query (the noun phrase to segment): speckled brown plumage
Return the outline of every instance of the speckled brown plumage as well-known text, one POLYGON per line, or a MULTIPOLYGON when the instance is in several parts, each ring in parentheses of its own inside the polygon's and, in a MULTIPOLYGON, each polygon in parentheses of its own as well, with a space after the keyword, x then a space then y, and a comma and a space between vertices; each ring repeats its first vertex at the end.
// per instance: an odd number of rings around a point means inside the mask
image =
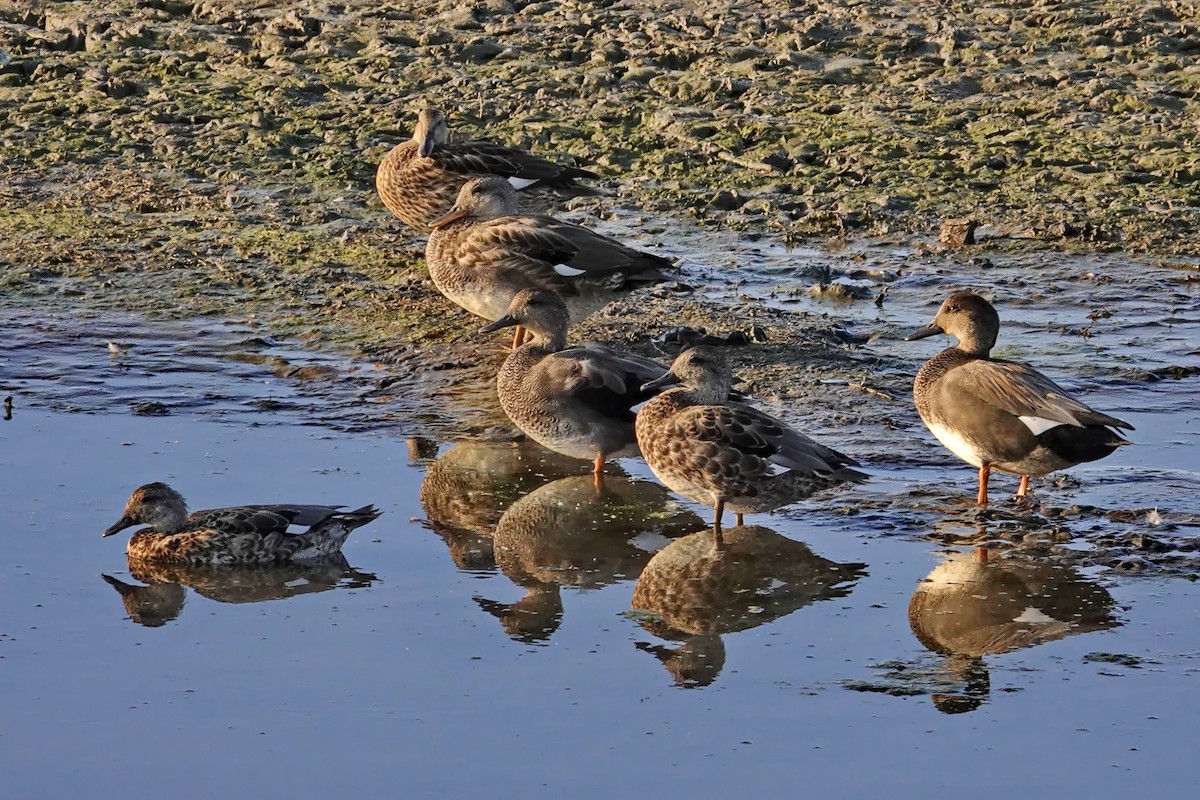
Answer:
POLYGON ((123 516, 101 535, 108 536, 137 524, 148 525, 131 535, 127 548, 129 559, 146 563, 159 562, 214 566, 282 564, 297 561, 314 561, 338 552, 351 531, 376 519, 380 513, 371 505, 352 511, 341 511, 339 507, 311 505, 283 505, 244 506, 198 511, 188 515, 184 498, 165 483, 151 483, 137 488, 127 503, 123 516), (287 533, 289 525, 308 527, 304 533, 287 533))
POLYGON ((679 495, 714 506, 714 530, 719 530, 724 507, 739 514, 771 511, 847 481, 862 482, 868 477, 850 467, 857 464, 852 458, 822 445, 754 407, 729 399, 732 377, 721 353, 711 347, 696 347, 677 356, 667 376, 652 383, 656 386, 678 381, 685 385, 666 391, 647 402, 637 414, 636 435, 643 455, 654 474, 679 495))
POLYGON ((565 300, 573 322, 599 309, 617 297, 639 288, 667 280, 671 262, 664 257, 636 250, 586 228, 549 217, 519 213, 515 191, 503 179, 485 178, 470 181, 463 187, 451 211, 436 221, 426 247, 426 260, 433 283, 449 300, 484 319, 496 320, 505 315, 514 295, 524 289, 542 289, 556 292, 565 300))
POLYGON ((520 149, 482 140, 451 141, 444 114, 437 108, 426 108, 420 112, 412 139, 395 146, 379 164, 376 174, 376 189, 386 207, 409 226, 421 231, 429 230, 429 222, 449 210, 463 185, 473 177, 498 176, 520 185, 525 208, 545 210, 570 197, 598 194, 595 190, 577 183, 579 179, 595 179, 597 175, 586 170, 554 162, 520 149))

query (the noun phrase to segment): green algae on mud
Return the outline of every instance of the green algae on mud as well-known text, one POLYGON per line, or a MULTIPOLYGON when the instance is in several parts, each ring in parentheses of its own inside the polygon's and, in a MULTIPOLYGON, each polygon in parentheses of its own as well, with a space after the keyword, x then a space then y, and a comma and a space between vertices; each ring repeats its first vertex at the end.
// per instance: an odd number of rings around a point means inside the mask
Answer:
MULTIPOLYGON (((632 210, 794 243, 816 236, 929 235, 945 217, 967 215, 1044 247, 1149 250, 1168 256, 1200 252, 1196 111, 1195 25, 1187 3, 1024 3, 1003 8, 921 3, 905 8, 839 3, 604 3, 431 2, 419 15, 406 3, 288 4, 224 1, 139 3, 111 0, 87 4, 0 2, 0 157, 7 172, 0 188, 0 283, 9 302, 42 302, 180 316, 252 317, 281 333, 379 358, 423 363, 411 344, 471 342, 476 322, 440 299, 425 280, 420 239, 391 219, 373 195, 373 168, 390 146, 408 137, 415 109, 427 101, 446 107, 453 127, 576 159, 608 174, 613 197, 576 204, 576 213, 606 217, 632 210)), ((740 325, 737 309, 690 307, 689 324, 718 328, 740 325)), ((647 315, 629 340, 656 335, 660 326, 647 315)), ((663 297, 652 310, 678 315, 684 306, 663 297)), ((589 329, 588 335, 622 336, 611 324, 589 329)), ((798 317, 779 321, 780 328, 812 324, 798 317)))

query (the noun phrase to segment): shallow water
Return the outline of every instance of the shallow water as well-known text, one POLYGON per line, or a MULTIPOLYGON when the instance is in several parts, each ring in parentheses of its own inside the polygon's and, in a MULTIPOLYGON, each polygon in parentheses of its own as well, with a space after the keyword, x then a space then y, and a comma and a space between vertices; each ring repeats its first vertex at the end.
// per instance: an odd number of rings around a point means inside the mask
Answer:
MULTIPOLYGON (((403 439, 416 410, 374 399, 379 380, 369 367, 260 338, 248 328, 73 315, 3 320, 11 347, 0 367, 0 389, 15 396, 12 419, 0 422, 0 497, 9 528, 0 568, 0 666, 9 689, 0 739, 7 784, 16 797, 168 791, 189 796, 381 792, 449 796, 528 793, 596 797, 648 792, 779 795, 804 790, 834 796, 965 792, 980 799, 1060 789, 1097 797, 1190 795, 1196 671, 1200 668, 1200 590, 1193 580, 1198 506, 1196 379, 1145 381, 1148 368, 1198 365, 1195 275, 1112 259, 1063 261, 1054 273, 1111 270, 1123 284, 1061 281, 1069 301, 1049 326, 1039 309, 1054 292, 1008 285, 1033 262, 950 272, 955 256, 916 256, 892 250, 866 255, 887 275, 868 282, 890 287, 884 306, 803 299, 798 306, 843 317, 876 354, 918 362, 938 346, 898 342, 897 332, 924 322, 960 275, 997 291, 1012 353, 1033 361, 1055 355, 1055 377, 1137 426, 1136 445, 1039 487, 1053 518, 1000 510, 981 518, 963 502, 974 476, 912 430, 888 438, 849 426, 844 440, 868 443, 873 482, 770 517, 731 537, 734 557, 716 557, 701 534, 708 511, 668 497, 638 461, 622 462, 604 496, 590 490, 586 466, 519 443, 403 439), (118 539, 100 539, 134 486, 153 479, 173 483, 197 509, 240 502, 375 503, 385 516, 351 535, 343 564, 273 574, 181 575, 139 593, 118 539), (1138 571, 1108 568, 1091 557, 1114 537, 1147 534, 1173 551, 1143 553, 1138 571), (1085 323, 1095 303, 1115 309, 1089 338, 1057 330, 1085 323), (885 454, 912 440, 930 452, 915 460, 885 454), (983 564, 968 543, 990 537, 996 546, 983 564)), ((780 278, 765 259, 713 295, 767 295, 780 278)), ((850 253, 823 256, 836 272, 861 261, 850 253)))

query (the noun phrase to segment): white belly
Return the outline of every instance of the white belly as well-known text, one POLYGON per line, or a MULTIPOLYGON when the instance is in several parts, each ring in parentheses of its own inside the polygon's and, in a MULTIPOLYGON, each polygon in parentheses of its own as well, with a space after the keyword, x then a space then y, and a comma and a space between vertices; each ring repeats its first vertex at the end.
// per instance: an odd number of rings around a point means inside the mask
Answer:
POLYGON ((976 446, 956 431, 931 421, 926 421, 927 426, 933 435, 948 449, 963 461, 977 468, 982 468, 982 460, 976 446))

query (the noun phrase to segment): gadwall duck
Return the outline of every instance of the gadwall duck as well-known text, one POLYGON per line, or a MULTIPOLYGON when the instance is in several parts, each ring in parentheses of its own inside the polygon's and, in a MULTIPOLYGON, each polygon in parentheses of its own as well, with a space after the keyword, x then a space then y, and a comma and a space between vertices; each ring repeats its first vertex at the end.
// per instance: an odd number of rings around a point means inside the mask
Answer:
POLYGON ((298 505, 244 506, 196 511, 189 515, 183 496, 164 483, 156 482, 141 486, 133 492, 120 519, 101 534, 106 537, 137 524, 147 525, 130 536, 127 552, 131 561, 179 563, 195 566, 264 565, 316 560, 338 552, 351 531, 376 519, 380 513, 371 505, 352 511, 340 511, 340 506, 298 505), (309 530, 296 534, 287 533, 289 525, 306 526, 309 530))
POLYGON ((703 346, 685 351, 676 358, 667 374, 643 386, 648 392, 677 382, 684 385, 663 392, 646 403, 636 416, 636 436, 643 455, 654 474, 672 490, 694 501, 711 504, 714 509, 713 531, 719 540, 724 508, 735 511, 738 526, 743 524, 743 514, 771 511, 847 481, 862 482, 869 476, 850 468, 858 462, 801 434, 773 417, 745 403, 730 400, 732 376, 723 356, 714 348, 703 346))
POLYGON ((994 469, 1021 476, 1016 497, 1026 496, 1030 478, 1108 456, 1119 446, 1129 443, 1112 428, 1134 429, 1131 424, 1097 411, 1072 398, 1064 389, 1028 365, 989 357, 999 332, 999 316, 990 303, 974 293, 963 291, 946 298, 931 323, 906 337, 912 341, 945 332, 959 341, 925 363, 916 376, 913 391, 916 408, 929 430, 950 452, 979 470, 977 504, 987 506, 989 472, 994 469))
POLYGON ((426 259, 433 282, 446 297, 463 308, 489 321, 503 318, 515 294, 522 289, 545 289, 559 293, 567 304, 572 323, 596 311, 620 295, 641 287, 669 280, 664 271, 673 267, 665 257, 635 250, 587 228, 543 216, 518 214, 516 191, 504 180, 495 177, 470 180, 462 189, 453 208, 432 223, 434 227, 426 246, 426 259))
POLYGON ((570 197, 599 194, 594 190, 575 182, 580 179, 594 179, 599 177, 589 171, 553 162, 517 148, 482 140, 451 142, 445 116, 440 109, 430 107, 420 111, 412 139, 395 146, 379 164, 376 174, 376 189, 386 207, 407 225, 420 231, 429 231, 431 220, 452 207, 462 185, 471 178, 494 175, 506 180, 530 199, 527 205, 542 205, 570 197))
POLYGON ((595 344, 566 347, 569 312, 562 298, 550 291, 525 289, 516 293, 505 315, 480 331, 488 332, 519 325, 527 329, 534 338, 510 352, 497 375, 497 390, 502 408, 517 427, 548 449, 575 458, 592 461, 596 484, 601 485, 603 465, 608 458, 634 456, 639 452, 634 430, 635 414, 631 409, 655 393, 642 387, 665 374, 668 368, 658 362, 595 344))

